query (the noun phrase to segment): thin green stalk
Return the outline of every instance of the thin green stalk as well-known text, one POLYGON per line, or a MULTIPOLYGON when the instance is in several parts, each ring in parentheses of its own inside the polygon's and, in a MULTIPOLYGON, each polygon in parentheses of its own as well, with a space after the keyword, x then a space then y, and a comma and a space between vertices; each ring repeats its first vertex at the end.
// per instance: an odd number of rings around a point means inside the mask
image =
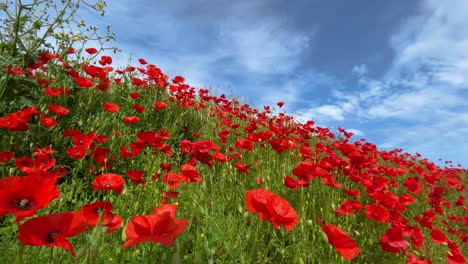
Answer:
POLYGON ((19 241, 19 246, 15 260, 15 264, 19 264, 23 263, 23 259, 22 257, 25 246, 20 242, 19 241))

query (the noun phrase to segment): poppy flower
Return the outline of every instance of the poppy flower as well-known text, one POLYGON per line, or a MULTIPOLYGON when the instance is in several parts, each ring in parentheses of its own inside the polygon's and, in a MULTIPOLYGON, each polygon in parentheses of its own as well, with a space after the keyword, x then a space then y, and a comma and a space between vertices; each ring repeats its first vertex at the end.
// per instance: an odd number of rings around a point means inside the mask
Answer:
POLYGON ((48 87, 44 89, 44 93, 49 96, 54 97, 56 97, 62 94, 65 94, 70 92, 72 91, 68 88, 50 88, 48 87))
POLYGON ((446 244, 448 241, 447 237, 440 231, 436 229, 432 229, 434 230, 431 230, 431 237, 433 242, 437 244, 446 244))
POLYGON ((138 104, 134 104, 132 105, 133 107, 136 111, 141 113, 145 112, 146 108, 145 107, 138 104))
POLYGON ((181 76, 175 76, 172 80, 174 84, 183 83, 185 80, 185 78, 181 76))
POLYGON ((44 172, 48 170, 54 166, 56 162, 56 159, 49 157, 49 155, 43 154, 37 156, 33 159, 25 157, 16 159, 15 163, 15 167, 16 167, 22 172, 26 174, 31 173, 39 172, 42 171, 44 172))
POLYGON ((360 252, 360 248, 358 247, 356 243, 347 233, 337 226, 332 224, 326 224, 320 219, 318 219, 319 222, 323 231, 326 235, 330 244, 334 247, 336 251, 346 259, 351 260, 357 256, 358 256, 360 252))
POLYGON ((250 164, 246 165, 241 162, 236 162, 235 165, 236 168, 238 173, 245 173, 245 174, 250 176, 249 168, 253 165, 250 164))
POLYGON ((294 208, 290 205, 288 201, 277 195, 273 195, 267 203, 267 208, 271 216, 270 222, 274 225, 275 229, 280 230, 279 225, 282 225, 287 231, 291 231, 297 224, 299 220, 296 212, 294 208))
POLYGON ((340 214, 351 215, 354 213, 353 211, 361 212, 362 206, 358 201, 354 200, 345 200, 347 201, 343 201, 339 209, 336 210, 335 213, 340 214))
POLYGON ((156 101, 154 104, 155 109, 156 111, 159 110, 164 109, 168 107, 167 103, 160 101, 156 101))
POLYGON ((255 213, 261 220, 266 221, 270 221, 274 225, 275 229, 279 230, 280 229, 279 225, 283 225, 283 226, 287 231, 291 231, 295 227, 298 222, 298 217, 296 212, 292 206, 283 198, 268 190, 264 189, 255 189, 247 192, 245 197, 247 210, 251 213, 255 213))
POLYGON ((147 64, 147 61, 141 58, 138 59, 138 60, 140 64, 144 65, 147 64))
POLYGON ((129 117, 124 117, 123 120, 126 124, 132 124, 136 123, 140 121, 140 118, 137 116, 127 116, 129 117))
POLYGON ((105 111, 109 112, 110 113, 115 113, 119 111, 120 109, 120 108, 117 104, 109 102, 104 102, 103 106, 104 106, 105 111))
POLYGON ((66 108, 60 105, 56 104, 51 104, 48 108, 49 111, 53 112, 59 116, 63 116, 68 114, 69 112, 70 111, 66 108))
POLYGON ((48 128, 50 128, 56 125, 57 123, 57 122, 54 118, 48 117, 43 117, 40 119, 40 123, 44 126, 48 128))
POLYGON ((359 190, 347 189, 343 189, 342 191, 346 194, 350 196, 357 197, 361 195, 359 194, 361 194, 359 190))
POLYGON ((104 190, 109 191, 111 190, 118 194, 121 194, 122 190, 123 190, 124 180, 120 175, 113 173, 107 173, 96 176, 91 187, 92 189, 97 190, 104 190))
POLYGON ((145 171, 128 170, 130 171, 126 171, 126 174, 134 184, 145 184, 146 182, 147 181, 143 178, 144 172, 145 171))
POLYGON ((103 56, 99 59, 98 63, 103 66, 112 64, 112 58, 109 56, 103 56))
POLYGON ((125 234, 128 239, 123 246, 124 249, 131 247, 143 242, 148 242, 159 243, 168 246, 174 246, 174 239, 178 237, 185 229, 188 223, 188 221, 184 219, 175 219, 177 206, 172 204, 167 204, 156 207, 151 215, 142 215, 133 217, 125 230, 125 234))
POLYGON ((77 146, 69 148, 68 147, 67 151, 66 151, 70 158, 71 157, 73 159, 78 160, 82 158, 86 155, 87 149, 83 147, 77 146))
POLYGON ((183 164, 181 167, 181 172, 189 181, 190 182, 201 182, 203 179, 199 176, 199 172, 198 172, 196 167, 192 165, 188 164, 183 164))
POLYGON ((59 197, 61 193, 56 185, 55 186, 56 179, 52 177, 44 177, 33 175, 24 177, 12 176, 0 179, 0 217, 10 213, 18 217, 15 222, 18 222, 24 218, 34 215, 37 210, 47 207, 50 203, 50 202, 59 197))
POLYGON ((67 238, 75 236, 85 231, 87 229, 81 212, 74 211, 72 212, 64 212, 45 215, 28 220, 19 226, 18 238, 24 245, 43 246, 54 246, 63 248, 69 251, 75 257, 75 252, 72 245, 67 239, 67 238))
POLYGON ((398 227, 394 227, 390 228, 387 232, 382 235, 379 244, 382 248, 384 250, 391 253, 398 253, 404 251, 408 248, 409 244, 409 242, 403 239, 403 234, 402 230, 398 227))
POLYGON ((277 105, 280 109, 284 104, 284 102, 278 102, 277 105))
POLYGON ((81 210, 84 219, 89 227, 93 228, 97 225, 99 220, 101 225, 107 227, 107 233, 111 233, 118 229, 121 225, 123 221, 121 217, 113 213, 112 212, 113 207, 112 203, 108 202, 95 202, 91 204, 84 205, 81 210))
POLYGON ((140 97, 140 94, 138 93, 129 93, 130 97, 134 99, 136 99, 140 97))
POLYGON ((5 152, 0 152, 0 163, 6 163, 10 161, 10 160, 14 158, 14 152, 8 151, 3 151, 5 152))
POLYGON ((365 209, 365 213, 367 217, 375 221, 381 222, 384 223, 388 222, 390 218, 390 214, 385 208, 381 206, 376 204, 377 205, 366 205, 365 209))
POLYGON ((284 180, 284 185, 289 188, 293 190, 295 190, 302 186, 304 187, 308 187, 310 182, 302 180, 297 180, 289 176, 285 176, 283 180, 284 180))
POLYGON ((88 54, 92 55, 97 53, 99 51, 97 49, 93 48, 86 48, 85 50, 88 54))
POLYGON ((79 76, 78 76, 74 78, 76 84, 82 87, 86 88, 90 88, 95 84, 92 81, 86 78, 79 76))

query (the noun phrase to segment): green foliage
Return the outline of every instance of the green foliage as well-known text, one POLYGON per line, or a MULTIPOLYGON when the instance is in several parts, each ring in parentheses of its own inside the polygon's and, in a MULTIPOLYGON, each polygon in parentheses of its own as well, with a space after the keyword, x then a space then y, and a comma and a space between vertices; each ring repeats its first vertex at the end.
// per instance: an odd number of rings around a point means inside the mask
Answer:
POLYGON ((102 36, 97 26, 86 26, 86 22, 77 18, 77 13, 82 6, 100 13, 103 17, 106 2, 99 0, 94 4, 81 0, 37 0, 29 1, 15 0, 10 2, 0 2, 0 57, 0 92, 0 99, 5 96, 9 100, 13 100, 19 97, 30 99, 27 90, 18 91, 18 77, 11 72, 15 68, 23 70, 28 76, 27 69, 28 65, 38 61, 38 55, 46 50, 57 53, 66 53, 70 47, 81 49, 91 41, 97 45, 100 51, 107 49, 119 50, 115 47, 105 47, 105 43, 114 39, 114 35, 110 31, 110 26, 106 28, 107 32, 102 36))

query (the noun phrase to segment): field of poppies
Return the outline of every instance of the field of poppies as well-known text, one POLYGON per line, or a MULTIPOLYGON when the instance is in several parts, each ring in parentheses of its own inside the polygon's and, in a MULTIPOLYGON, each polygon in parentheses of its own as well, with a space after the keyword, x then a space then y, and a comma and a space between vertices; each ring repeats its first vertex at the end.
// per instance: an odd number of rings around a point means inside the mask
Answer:
POLYGON ((300 122, 282 111, 283 103, 258 109, 223 95, 212 95, 209 90, 191 87, 182 76, 167 76, 154 64, 139 58, 137 66, 113 67, 111 56, 101 56, 98 49, 91 47, 79 49, 63 46, 57 52, 43 51, 32 62, 0 65, 0 258, 2 263, 349 263, 466 263, 468 238, 467 170, 447 162, 443 168, 417 154, 413 156, 400 149, 385 151, 341 128, 335 131, 316 126, 312 120, 300 122))

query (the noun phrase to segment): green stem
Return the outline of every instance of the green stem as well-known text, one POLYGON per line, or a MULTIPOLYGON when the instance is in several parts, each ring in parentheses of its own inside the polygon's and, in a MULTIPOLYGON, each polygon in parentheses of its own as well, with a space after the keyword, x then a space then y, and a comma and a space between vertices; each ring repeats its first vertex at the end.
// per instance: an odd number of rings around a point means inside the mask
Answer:
POLYGON ((152 241, 150 244, 150 248, 148 254, 147 263, 150 264, 152 259, 152 254, 154 246, 154 244, 152 241))
POLYGON ((23 262, 22 256, 23 254, 24 248, 25 246, 20 241, 19 246, 15 260, 15 264, 22 264, 23 262))

